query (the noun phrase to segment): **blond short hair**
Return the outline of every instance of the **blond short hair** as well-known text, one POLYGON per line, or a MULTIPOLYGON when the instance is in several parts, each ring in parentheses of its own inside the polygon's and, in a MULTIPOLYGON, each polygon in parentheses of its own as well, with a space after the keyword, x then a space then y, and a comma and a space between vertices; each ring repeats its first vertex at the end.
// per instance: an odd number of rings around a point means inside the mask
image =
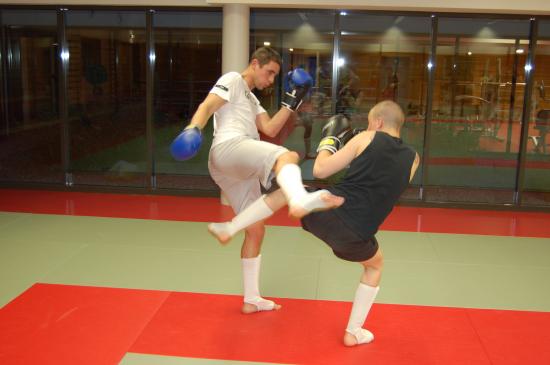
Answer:
POLYGON ((377 119, 381 119, 383 122, 385 127, 392 128, 400 130, 404 123, 405 119, 404 113, 401 107, 396 102, 389 100, 385 100, 378 103, 370 110, 369 114, 369 118, 377 119))

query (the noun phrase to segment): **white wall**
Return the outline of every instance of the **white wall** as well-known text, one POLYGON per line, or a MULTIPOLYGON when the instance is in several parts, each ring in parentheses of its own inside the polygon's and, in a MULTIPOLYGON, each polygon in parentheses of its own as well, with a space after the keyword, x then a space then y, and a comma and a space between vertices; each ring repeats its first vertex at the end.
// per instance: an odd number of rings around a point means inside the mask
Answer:
POLYGON ((550 15, 550 0, 485 0, 481 1, 477 0, 446 1, 438 0, 318 0, 194 0, 60 0, 0 0, 0 4, 28 4, 71 5, 113 5, 128 6, 132 5, 143 6, 189 6, 218 7, 224 4, 248 4, 251 8, 258 7, 283 8, 316 8, 349 9, 390 10, 401 11, 458 12, 516 14, 550 15))
POLYGON ((543 14, 550 15, 550 0, 524 0, 520 1, 516 0, 463 0, 459 1, 425 0, 311 0, 307 1, 301 0, 281 0, 277 1, 269 0, 207 0, 209 4, 238 3, 248 4, 252 7, 293 7, 316 8, 349 9, 389 10, 406 11, 449 12, 499 13, 528 14, 538 15, 543 14))

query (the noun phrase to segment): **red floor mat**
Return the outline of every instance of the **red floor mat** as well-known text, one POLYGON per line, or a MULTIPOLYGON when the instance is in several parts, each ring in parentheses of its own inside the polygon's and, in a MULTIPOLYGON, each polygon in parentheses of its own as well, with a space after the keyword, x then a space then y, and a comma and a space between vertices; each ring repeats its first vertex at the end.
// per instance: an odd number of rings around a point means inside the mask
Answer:
MULTIPOLYGON (((230 207, 220 205, 220 198, 179 197, 175 196, 119 194, 69 192, 7 189, 0 189, 0 211, 85 216, 169 220, 199 222, 211 222, 229 220, 234 216, 230 207)), ((546 213, 511 211, 500 211, 430 208, 398 206, 392 212, 382 226, 381 230, 493 235, 549 238, 550 234, 550 214, 546 213)), ((300 221, 287 218, 287 213, 283 208, 266 222, 271 225, 290 226, 298 226, 300 221)))
POLYGON ((469 315, 485 349, 489 355, 493 364, 550 364, 550 313, 541 313, 510 311, 469 310, 469 315))
POLYGON ((118 364, 128 349, 170 293, 167 292, 40 284, 36 284, 0 310, 0 365, 97 365, 118 364))
POLYGON ((126 352, 215 359, 302 364, 415 364, 486 364, 497 365, 526 364, 550 364, 550 313, 375 304, 368 320, 368 326, 375 334, 376 340, 371 344, 349 349, 342 346, 341 339, 351 304, 346 302, 285 299, 277 299, 284 307, 279 311, 245 316, 239 313, 241 298, 237 296, 37 284, 0 310, 0 365, 43 365, 98 365, 117 364, 126 352))
POLYGON ((284 308, 279 311, 245 316, 239 313, 241 298, 233 296, 216 296, 201 294, 173 293, 130 350, 131 352, 188 357, 201 357, 231 360, 301 364, 336 364, 340 365, 369 363, 376 364, 491 364, 468 319, 466 310, 441 308, 388 305, 375 304, 368 326, 376 335, 375 343, 348 349, 341 342, 351 304, 346 302, 279 299, 284 308))

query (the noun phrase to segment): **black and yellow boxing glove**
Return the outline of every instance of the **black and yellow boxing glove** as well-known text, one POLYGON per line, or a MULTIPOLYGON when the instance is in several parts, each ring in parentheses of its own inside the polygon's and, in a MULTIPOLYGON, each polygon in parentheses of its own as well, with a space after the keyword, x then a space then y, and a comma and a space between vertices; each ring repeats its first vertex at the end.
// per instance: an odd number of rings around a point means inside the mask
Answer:
POLYGON ((333 154, 337 152, 352 136, 346 139, 344 138, 352 133, 351 126, 349 121, 344 115, 339 114, 330 118, 326 125, 322 128, 322 137, 317 149, 317 153, 323 150, 327 150, 333 154))

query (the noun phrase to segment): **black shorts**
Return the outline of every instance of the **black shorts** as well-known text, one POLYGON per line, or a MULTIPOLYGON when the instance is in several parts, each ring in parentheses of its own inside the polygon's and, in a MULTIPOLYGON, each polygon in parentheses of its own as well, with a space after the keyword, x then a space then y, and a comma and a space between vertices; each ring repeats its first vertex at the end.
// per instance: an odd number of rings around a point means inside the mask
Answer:
POLYGON ((315 212, 310 214, 301 219, 303 229, 311 233, 326 243, 333 251, 336 256, 346 261, 361 262, 372 258, 378 250, 378 243, 374 235, 367 240, 363 239, 352 230, 341 217, 337 215, 334 210, 315 212))

